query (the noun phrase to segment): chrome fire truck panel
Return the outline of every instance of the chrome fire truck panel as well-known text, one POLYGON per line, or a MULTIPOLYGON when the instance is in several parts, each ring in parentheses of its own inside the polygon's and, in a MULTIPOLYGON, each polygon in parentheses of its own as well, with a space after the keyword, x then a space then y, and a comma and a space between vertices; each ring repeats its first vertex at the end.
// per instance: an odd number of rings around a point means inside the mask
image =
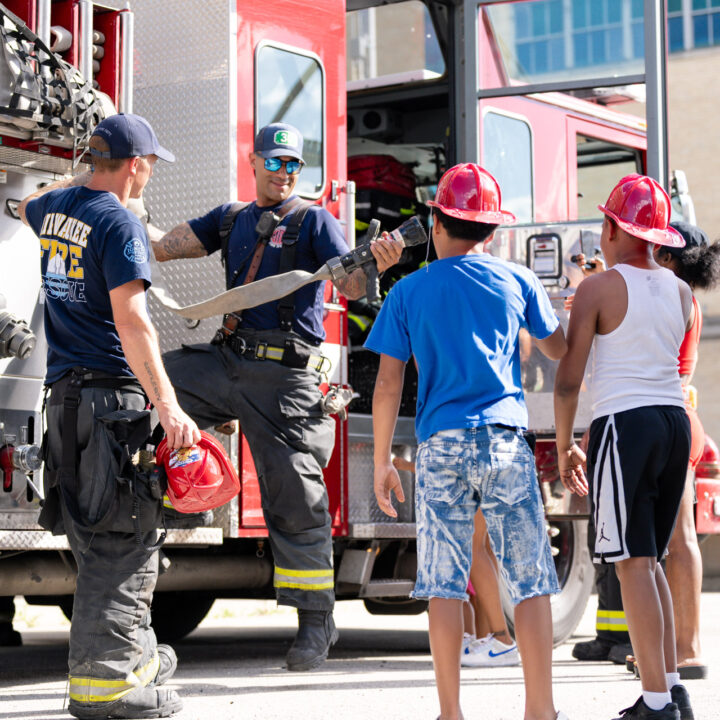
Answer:
MULTIPOLYGON (((218 205, 235 199, 236 182, 234 124, 231 111, 234 101, 231 81, 230 28, 231 18, 226 1, 214 0, 198 3, 134 0, 131 7, 135 14, 135 63, 133 111, 147 118, 156 130, 161 143, 176 155, 176 163, 156 163, 154 177, 144 193, 152 223, 165 230, 208 211, 218 205)), ((183 305, 205 299, 224 290, 223 272, 217 254, 212 257, 161 264, 164 281, 172 295, 183 305)), ((194 326, 166 311, 151 298, 150 305, 153 322, 158 330, 162 351, 178 347, 180 343, 209 342, 217 328, 218 318, 205 320, 194 326)))
MULTIPOLYGON (((564 309, 566 298, 572 295, 583 278, 582 272, 571 258, 585 250, 587 256, 593 248, 599 248, 601 222, 582 221, 558 224, 536 225, 521 225, 499 229, 488 249, 495 256, 533 268, 548 292, 554 310, 566 331, 570 312, 564 309)), ((529 427, 539 436, 554 436, 555 431, 553 401, 553 388, 557 363, 546 358, 534 344, 525 346, 529 353, 521 349, 523 386, 529 415, 529 427)), ((587 390, 589 377, 586 369, 586 380, 581 390, 575 424, 576 431, 581 433, 590 425, 591 409, 587 390)))

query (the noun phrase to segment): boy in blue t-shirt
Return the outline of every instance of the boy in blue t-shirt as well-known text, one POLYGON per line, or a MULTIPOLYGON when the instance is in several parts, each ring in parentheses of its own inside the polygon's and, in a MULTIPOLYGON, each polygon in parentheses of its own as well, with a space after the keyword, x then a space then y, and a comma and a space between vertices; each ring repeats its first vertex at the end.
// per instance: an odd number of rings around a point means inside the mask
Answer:
POLYGON ((413 597, 430 599, 430 638, 442 720, 457 720, 462 717, 459 701, 460 654, 463 633, 462 604, 466 600, 475 512, 481 507, 503 578, 515 608, 515 628, 524 671, 526 694, 525 720, 553 720, 565 717, 554 709, 551 684, 552 626, 549 595, 559 590, 548 540, 533 455, 521 431, 527 428, 527 413, 522 389, 518 336, 520 327, 525 325, 543 353, 556 360, 567 350, 564 335, 541 283, 531 271, 483 252, 498 225, 515 221, 512 215, 500 209, 501 192, 494 178, 477 164, 462 164, 448 170, 440 181, 433 208, 433 239, 439 260, 399 281, 388 295, 365 345, 381 355, 373 402, 375 454, 375 492, 379 507, 394 518, 391 491, 404 502, 402 486, 391 460, 391 444, 402 392, 405 363, 414 355, 419 371, 416 425, 418 439, 416 501, 418 575, 413 597))

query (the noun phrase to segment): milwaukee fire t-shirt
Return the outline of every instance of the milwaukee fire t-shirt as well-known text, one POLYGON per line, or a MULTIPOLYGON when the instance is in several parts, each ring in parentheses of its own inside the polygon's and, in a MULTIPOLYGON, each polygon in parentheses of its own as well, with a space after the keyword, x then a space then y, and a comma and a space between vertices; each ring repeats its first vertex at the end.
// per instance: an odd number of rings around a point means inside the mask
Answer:
POLYGON ((55 382, 73 367, 83 367, 119 376, 133 376, 124 355, 113 317, 109 291, 133 280, 143 279, 146 291, 150 284, 149 247, 144 228, 139 220, 121 204, 114 194, 80 186, 52 191, 29 202, 26 209, 26 216, 31 227, 40 239, 45 321, 48 350, 46 383, 55 382))

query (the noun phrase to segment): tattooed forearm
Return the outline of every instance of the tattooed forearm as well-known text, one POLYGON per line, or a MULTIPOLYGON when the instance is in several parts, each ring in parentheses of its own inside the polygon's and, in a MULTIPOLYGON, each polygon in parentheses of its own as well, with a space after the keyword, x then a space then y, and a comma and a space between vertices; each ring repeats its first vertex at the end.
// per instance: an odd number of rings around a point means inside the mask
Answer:
POLYGON ((150 236, 154 253, 157 261, 161 262, 174 259, 201 257, 207 255, 207 251, 190 227, 188 223, 182 223, 157 239, 157 228, 151 229, 150 236))
POLYGON ((146 361, 144 363, 144 367, 148 381, 152 389, 153 398, 152 399, 154 404, 157 405, 163 402, 159 385, 151 366, 150 362, 146 361))
POLYGON ((334 281, 335 286, 348 300, 355 300, 363 297, 366 293, 366 275, 362 269, 357 269, 347 276, 343 278, 334 281))

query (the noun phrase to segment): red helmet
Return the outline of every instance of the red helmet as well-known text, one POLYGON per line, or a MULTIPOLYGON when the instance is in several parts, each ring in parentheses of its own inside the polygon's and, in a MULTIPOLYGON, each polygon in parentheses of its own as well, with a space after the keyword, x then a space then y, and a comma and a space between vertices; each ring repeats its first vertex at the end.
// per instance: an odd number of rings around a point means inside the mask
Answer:
POLYGON ((196 445, 176 450, 169 450, 165 438, 159 444, 156 454, 156 462, 165 466, 168 482, 167 495, 174 509, 184 513, 194 513, 206 511, 226 503, 240 492, 240 481, 223 447, 218 440, 207 432, 201 431, 201 439, 196 445))
POLYGON ((598 209, 611 218, 628 234, 651 243, 672 247, 685 247, 685 241, 681 235, 669 225, 671 213, 671 201, 664 189, 652 178, 637 174, 631 174, 621 179, 612 191, 605 205, 599 205, 598 209))
POLYGON ((440 179, 434 201, 429 201, 428 205, 435 207, 448 216, 463 220, 499 225, 513 223, 517 220, 512 213, 501 210, 501 193, 498 183, 492 175, 479 165, 471 163, 464 163, 455 166, 446 171, 440 179))

